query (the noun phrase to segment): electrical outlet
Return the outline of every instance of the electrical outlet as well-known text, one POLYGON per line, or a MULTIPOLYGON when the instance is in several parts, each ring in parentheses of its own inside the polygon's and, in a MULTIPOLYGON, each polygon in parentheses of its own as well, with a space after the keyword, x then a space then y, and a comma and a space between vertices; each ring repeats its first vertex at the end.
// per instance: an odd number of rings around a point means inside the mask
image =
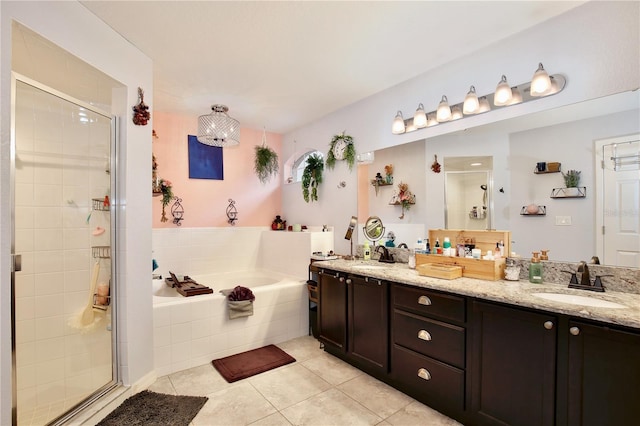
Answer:
POLYGON ((555 225, 558 226, 570 226, 572 223, 571 216, 555 216, 555 225))

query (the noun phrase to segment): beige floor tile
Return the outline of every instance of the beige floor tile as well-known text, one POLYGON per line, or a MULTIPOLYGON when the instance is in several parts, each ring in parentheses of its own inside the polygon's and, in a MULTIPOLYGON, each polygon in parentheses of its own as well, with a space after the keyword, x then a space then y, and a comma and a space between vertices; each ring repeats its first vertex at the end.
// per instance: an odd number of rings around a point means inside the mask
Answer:
POLYGON ((386 418, 390 416, 414 401, 412 398, 388 385, 368 375, 363 374, 338 386, 340 390, 372 411, 382 418, 386 418))
POLYGON ((178 395, 174 388, 168 376, 164 376, 157 379, 148 389, 149 390, 158 393, 168 394, 173 395, 178 395))
POLYGON ((209 399, 192 422, 194 426, 211 426, 222 425, 226 426, 239 425, 247 425, 277 412, 275 408, 248 382, 241 382, 207 395, 209 399))
POLYGON ((378 424, 382 419, 337 389, 334 388, 280 411, 293 425, 345 426, 374 425, 378 424))
POLYGON ((252 385, 279 410, 290 406, 322 392, 331 387, 331 385, 298 363, 290 365, 249 378, 252 385))
POLYGON ((168 376, 177 394, 181 395, 204 396, 216 391, 229 387, 230 384, 219 374, 211 364, 204 365, 174 373, 168 376))
POLYGON ((338 385, 342 383, 364 374, 363 372, 328 353, 321 353, 320 355, 303 362, 302 364, 307 368, 333 385, 338 385))
POLYGON ((393 426, 411 426, 418 425, 441 426, 448 426, 461 425, 461 424, 450 418, 424 405, 417 401, 416 400, 385 420, 393 426))
POLYGON ((252 426, 291 426, 291 423, 281 414, 278 412, 264 418, 250 424, 252 426))
POLYGON ((276 345, 296 359, 297 362, 303 362, 309 359, 323 354, 325 352, 320 347, 320 343, 312 336, 303 336, 276 345))

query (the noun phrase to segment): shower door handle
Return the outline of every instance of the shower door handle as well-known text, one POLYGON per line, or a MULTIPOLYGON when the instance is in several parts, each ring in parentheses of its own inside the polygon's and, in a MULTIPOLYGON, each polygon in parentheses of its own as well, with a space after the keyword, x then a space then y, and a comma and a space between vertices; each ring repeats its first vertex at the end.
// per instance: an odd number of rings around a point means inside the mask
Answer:
POLYGON ((14 254, 13 257, 13 272, 19 272, 22 270, 21 259, 21 255, 17 254, 14 254))

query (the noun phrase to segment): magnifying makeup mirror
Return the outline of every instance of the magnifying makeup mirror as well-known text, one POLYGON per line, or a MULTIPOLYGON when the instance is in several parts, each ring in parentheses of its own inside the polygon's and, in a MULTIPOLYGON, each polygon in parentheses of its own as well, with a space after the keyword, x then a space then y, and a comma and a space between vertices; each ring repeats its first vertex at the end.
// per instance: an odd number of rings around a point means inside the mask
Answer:
POLYGON ((345 240, 350 240, 351 244, 351 251, 349 256, 345 256, 345 259, 352 260, 354 259, 353 252, 353 242, 352 238, 353 232, 354 231, 357 224, 357 218, 356 216, 352 216, 347 230, 345 236, 345 240))

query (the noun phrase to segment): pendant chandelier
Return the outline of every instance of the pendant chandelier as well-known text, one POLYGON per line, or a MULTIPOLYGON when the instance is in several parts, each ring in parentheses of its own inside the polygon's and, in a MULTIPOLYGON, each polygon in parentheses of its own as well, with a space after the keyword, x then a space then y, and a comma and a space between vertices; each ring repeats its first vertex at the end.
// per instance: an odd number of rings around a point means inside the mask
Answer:
POLYGON ((201 143, 212 146, 227 147, 238 145, 240 137, 240 126, 238 121, 227 114, 228 106, 217 104, 211 107, 212 111, 209 115, 203 115, 198 118, 198 129, 197 140, 201 143))

